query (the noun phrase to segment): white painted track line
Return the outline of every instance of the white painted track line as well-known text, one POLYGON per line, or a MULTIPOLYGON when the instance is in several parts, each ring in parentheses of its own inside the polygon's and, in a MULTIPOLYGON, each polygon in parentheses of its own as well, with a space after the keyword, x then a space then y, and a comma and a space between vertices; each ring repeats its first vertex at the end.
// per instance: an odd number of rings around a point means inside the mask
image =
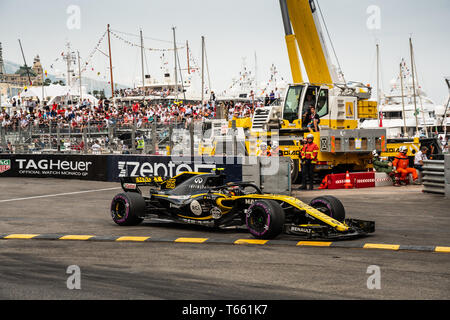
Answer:
POLYGON ((21 198, 17 198, 2 200, 0 200, 0 203, 6 202, 19 201, 25 200, 34 199, 44 198, 61 196, 70 195, 87 193, 104 191, 108 191, 117 189, 121 189, 121 187, 115 187, 113 188, 109 188, 99 189, 80 191, 63 193, 46 195, 34 196, 21 198))

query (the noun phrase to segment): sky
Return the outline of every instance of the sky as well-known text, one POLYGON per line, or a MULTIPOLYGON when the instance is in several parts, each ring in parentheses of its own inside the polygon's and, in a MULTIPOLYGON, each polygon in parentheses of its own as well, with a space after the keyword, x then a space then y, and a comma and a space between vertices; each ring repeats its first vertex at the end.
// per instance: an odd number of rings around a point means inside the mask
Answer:
MULTIPOLYGON (((205 37, 208 62, 212 89, 218 92, 230 86, 232 79, 239 75, 244 57, 249 68, 254 70, 254 57, 256 52, 259 83, 269 78, 270 65, 275 64, 279 72, 288 82, 292 81, 284 37, 284 33, 278 0, 123 0, 0 0, 0 41, 3 47, 3 59, 22 64, 22 58, 17 38, 21 39, 27 63, 32 64, 34 55, 39 54, 44 67, 50 74, 65 69, 60 57, 67 41, 71 41, 72 49, 80 51, 82 62, 86 60, 109 24, 113 30, 136 35, 142 29, 144 36, 144 46, 150 48, 165 49, 173 47, 172 27, 176 27, 177 42, 183 46, 187 40, 198 65, 201 61, 201 36, 205 37)), ((437 104, 443 104, 449 95, 443 78, 450 75, 450 0, 318 0, 346 79, 376 85, 375 44, 380 43, 381 59, 381 72, 383 88, 388 89, 390 80, 398 74, 398 65, 402 57, 409 59, 409 36, 413 39, 419 84, 437 104), (379 9, 379 20, 373 20, 375 11, 371 11, 372 5, 379 9), (373 23, 368 28, 368 22, 379 21, 379 25, 373 23)), ((140 76, 140 50, 112 37, 112 57, 115 82, 131 86, 140 76)), ((90 62, 94 69, 89 69, 84 75, 95 79, 108 81, 108 59, 97 50, 90 62)), ((157 78, 161 76, 161 51, 146 51, 146 72, 157 78)), ((139 37, 117 33, 130 42, 139 43, 139 37)), ((185 50, 179 50, 182 67, 186 65, 185 50)), ((173 55, 170 51, 166 54, 171 70, 173 65, 173 55)), ((106 37, 98 49, 107 53, 106 37)))

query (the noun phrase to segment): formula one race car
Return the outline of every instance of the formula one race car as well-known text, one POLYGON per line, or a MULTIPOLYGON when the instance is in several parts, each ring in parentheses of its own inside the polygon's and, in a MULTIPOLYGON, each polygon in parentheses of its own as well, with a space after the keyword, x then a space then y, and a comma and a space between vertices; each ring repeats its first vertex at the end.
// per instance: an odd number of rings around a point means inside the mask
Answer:
POLYGON ((122 226, 139 224, 146 218, 162 218, 177 222, 200 225, 218 228, 225 228, 235 226, 245 226, 254 237, 260 239, 272 239, 283 233, 291 234, 310 239, 346 239, 365 235, 375 231, 375 222, 345 218, 345 210, 341 202, 333 196, 321 196, 312 200, 309 205, 296 198, 289 196, 263 193, 259 187, 251 182, 224 183, 225 175, 218 170, 214 173, 184 172, 172 178, 163 178, 158 176, 148 177, 129 177, 121 179, 123 193, 118 194, 113 198, 111 206, 111 214, 114 222, 122 226), (143 186, 150 187, 149 195, 143 195, 141 190, 143 186))

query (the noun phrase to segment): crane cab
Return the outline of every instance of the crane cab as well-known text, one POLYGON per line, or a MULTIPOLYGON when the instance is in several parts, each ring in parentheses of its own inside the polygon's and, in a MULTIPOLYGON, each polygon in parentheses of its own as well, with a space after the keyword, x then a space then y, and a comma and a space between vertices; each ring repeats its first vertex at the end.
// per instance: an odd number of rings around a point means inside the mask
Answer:
POLYGON ((350 95, 334 95, 335 88, 331 88, 327 85, 297 84, 293 84, 288 88, 282 109, 282 123, 281 128, 290 129, 305 129, 309 121, 306 116, 310 111, 311 106, 315 107, 316 112, 320 118, 320 126, 332 129, 354 129, 358 127, 358 100, 356 96, 350 95))

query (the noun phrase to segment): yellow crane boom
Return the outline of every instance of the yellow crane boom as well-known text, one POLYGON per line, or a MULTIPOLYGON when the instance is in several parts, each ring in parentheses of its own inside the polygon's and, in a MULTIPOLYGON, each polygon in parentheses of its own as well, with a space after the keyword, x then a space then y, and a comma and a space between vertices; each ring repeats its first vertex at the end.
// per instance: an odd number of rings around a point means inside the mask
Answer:
POLYGON ((300 61, 296 44, 297 44, 300 51, 303 63, 310 83, 321 84, 333 84, 336 80, 325 43, 317 13, 317 9, 314 0, 280 0, 280 4, 285 31, 285 35, 290 64, 294 83, 298 83, 303 82, 300 66, 300 61))

